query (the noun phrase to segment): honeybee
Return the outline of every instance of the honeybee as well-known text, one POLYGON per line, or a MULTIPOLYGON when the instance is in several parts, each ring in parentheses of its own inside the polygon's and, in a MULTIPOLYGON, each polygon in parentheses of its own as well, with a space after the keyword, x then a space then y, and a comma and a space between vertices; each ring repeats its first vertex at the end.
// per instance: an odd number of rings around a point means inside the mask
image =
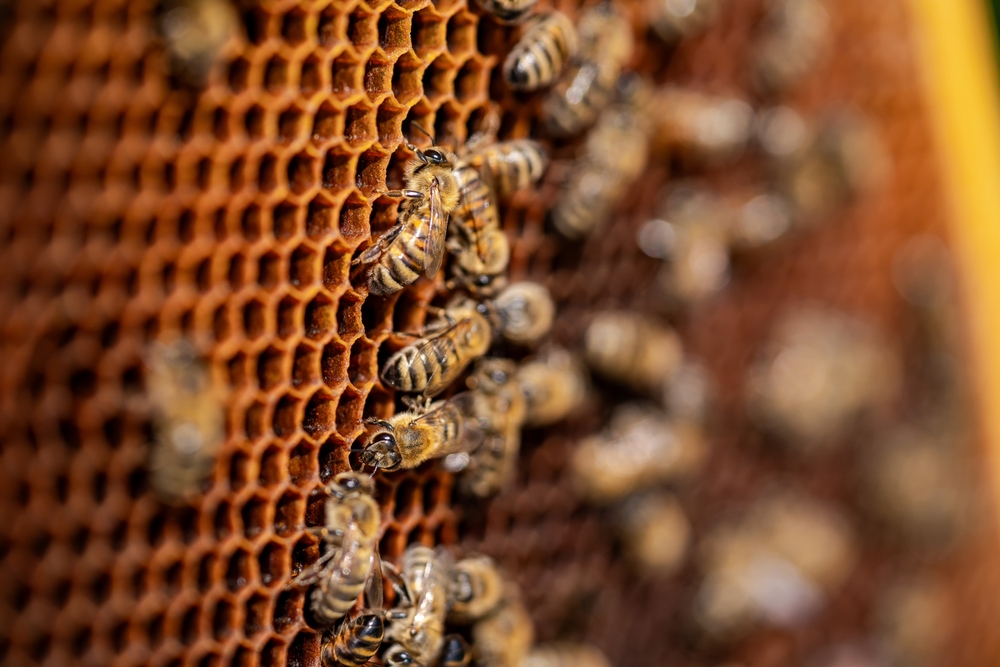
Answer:
POLYGON ((433 664, 440 653, 443 643, 443 633, 448 601, 448 589, 453 561, 446 551, 416 544, 409 547, 404 553, 401 574, 401 584, 396 583, 401 599, 401 607, 386 615, 390 620, 386 635, 388 640, 395 642, 411 655, 414 661, 426 665, 433 664))
POLYGON ((190 342, 182 339, 168 344, 154 342, 149 350, 145 360, 148 371, 147 387, 154 433, 148 461, 151 486, 163 500, 172 504, 183 504, 191 501, 200 493, 205 482, 211 474, 224 438, 224 410, 220 388, 213 383, 208 365, 190 342))
POLYGON ((538 182, 547 167, 549 159, 546 151, 542 145, 530 139, 515 139, 489 144, 476 150, 474 154, 491 172, 497 196, 505 197, 519 190, 538 182))
POLYGON ((183 84, 195 88, 204 88, 207 84, 209 75, 227 41, 235 34, 239 23, 237 15, 229 0, 162 0, 156 15, 157 28, 165 43, 171 74, 183 84))
POLYGON ((690 543, 691 527, 686 515, 678 502, 672 495, 660 492, 630 497, 618 513, 620 530, 627 551, 634 564, 646 572, 656 575, 670 574, 678 570, 683 563, 690 543))
POLYGON ((829 39, 829 17, 822 0, 772 0, 766 17, 752 48, 753 79, 758 90, 767 94, 777 93, 787 89, 799 81, 813 68, 828 45, 829 39))
POLYGON ((628 93, 629 101, 601 111, 596 124, 589 134, 582 152, 569 175, 563 194, 556 203, 552 213, 552 221, 557 230, 568 238, 579 239, 590 235, 609 218, 615 206, 625 194, 626 190, 645 168, 649 153, 648 125, 641 110, 645 93, 645 83, 630 76, 626 82, 623 78, 622 86, 638 89, 628 93))
POLYGON ((460 560, 455 564, 451 574, 450 605, 447 618, 448 622, 467 624, 475 621, 492 612, 500 603, 504 589, 504 581, 493 558, 483 555, 473 555, 460 560))
POLYGON ((517 23, 525 18, 538 1, 536 0, 476 0, 477 4, 485 10, 491 13, 499 22, 507 24, 517 23))
POLYGON ((413 403, 410 410, 395 415, 387 421, 375 418, 365 421, 376 426, 361 454, 361 460, 366 465, 387 471, 414 468, 428 460, 457 452, 474 450, 482 442, 483 434, 474 412, 474 397, 466 391, 447 400, 426 405, 413 403))
POLYGON ((400 210, 398 223, 386 232, 351 264, 374 264, 368 272, 369 293, 377 295, 392 294, 417 280, 422 272, 431 279, 438 273, 444 257, 449 216, 459 203, 459 187, 453 171, 459 159, 455 154, 443 147, 437 146, 422 150, 407 142, 407 146, 416 156, 404 168, 405 189, 384 192, 385 196, 406 198, 400 210))
POLYGON ((650 108, 655 111, 651 115, 655 127, 654 136, 660 145, 685 157, 706 160, 717 163, 734 159, 742 154, 752 136, 755 116, 752 107, 743 100, 665 86, 655 92, 650 108))
POLYGON ((509 87, 516 90, 531 91, 551 85, 562 72, 568 62, 575 54, 578 47, 576 30, 569 18, 559 11, 552 11, 534 16, 521 38, 508 54, 503 65, 503 76, 509 87))
POLYGON ((534 639, 534 630, 532 621, 521 599, 519 589, 511 582, 505 579, 503 596, 500 603, 492 613, 475 623, 472 630, 473 656, 478 667, 519 667, 529 652, 534 639))
POLYGON ((379 651, 384 635, 384 619, 381 613, 363 613, 344 622, 335 634, 325 636, 321 648, 321 666, 326 667, 360 667, 368 662, 379 651))
POLYGON ((510 258, 510 243, 501 227, 491 171, 480 167, 482 160, 463 160, 454 171, 461 195, 459 205, 453 213, 449 230, 448 247, 453 256, 454 283, 467 287, 474 294, 488 296, 506 285, 506 273, 510 258))
POLYGON ((585 399, 590 385, 586 370, 577 358, 563 348, 548 350, 542 357, 524 362, 518 367, 517 380, 526 399, 526 411, 525 424, 529 426, 545 426, 561 420, 578 408, 585 399))
POLYGON ((590 368, 600 375, 643 392, 659 393, 664 383, 678 368, 683 358, 682 343, 676 332, 640 314, 627 311, 604 311, 596 314, 587 329, 585 335, 585 356, 590 368))
POLYGON ((555 306, 549 291, 537 282, 523 281, 511 284, 501 291, 491 305, 497 316, 499 333, 509 342, 521 345, 531 345, 540 341, 550 330, 554 320, 555 306))
POLYGON ((614 411, 607 432, 584 439, 574 453, 570 464, 575 483, 580 492, 590 501, 597 504, 606 504, 623 498, 638 490, 689 476, 700 468, 705 458, 707 447, 700 429, 695 424, 682 420, 672 420, 660 410, 651 406, 636 404, 625 404, 614 411))
MULTIPOLYGON (((329 496, 325 504, 325 525, 309 530, 321 537, 327 549, 320 559, 289 582, 288 587, 298 587, 316 584, 309 597, 311 611, 316 621, 323 625, 329 625, 346 614, 353 606, 368 582, 378 557, 376 551, 382 513, 373 497, 374 483, 366 476, 353 472, 337 474, 324 490, 329 496)), ((359 630, 367 629, 361 620, 359 630)))
POLYGON ((492 342, 493 332, 486 307, 463 297, 452 301, 444 311, 442 321, 425 328, 416 341, 392 355, 383 367, 381 376, 384 383, 403 392, 418 392, 428 397, 438 394, 456 379, 472 361, 486 353, 492 342))
POLYGON ((634 42, 631 27, 625 19, 615 12, 609 3, 602 3, 585 12, 579 19, 577 26, 579 51, 567 70, 543 101, 542 113, 550 134, 555 137, 573 136, 592 124, 600 113, 613 99, 618 78, 623 67, 631 57, 634 47, 634 42))
POLYGON ((676 42, 683 37, 689 36, 703 29, 715 14, 720 4, 719 0, 650 0, 646 6, 648 19, 653 28, 661 38, 670 43, 676 42))
POLYGON ((471 661, 472 653, 470 646, 461 635, 453 634, 445 636, 438 667, 468 667, 471 661))
POLYGON ((523 667, 611 667, 610 663, 605 655, 597 648, 588 644, 574 644, 559 642, 538 645, 532 649, 523 663, 523 667))

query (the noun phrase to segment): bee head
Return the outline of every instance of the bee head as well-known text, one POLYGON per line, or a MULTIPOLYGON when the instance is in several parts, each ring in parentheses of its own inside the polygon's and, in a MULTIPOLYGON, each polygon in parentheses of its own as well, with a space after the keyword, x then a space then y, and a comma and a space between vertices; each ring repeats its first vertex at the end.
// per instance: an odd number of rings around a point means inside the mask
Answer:
POLYGON ((352 471, 343 473, 336 475, 334 479, 335 491, 341 495, 345 495, 348 493, 361 491, 371 493, 374 491, 373 481, 368 477, 352 471))
POLYGON ((382 432, 375 435, 361 453, 361 460, 366 465, 376 467, 388 471, 394 471, 402 464, 402 458, 394 435, 389 432, 382 432))
POLYGON ((421 152, 420 155, 421 159, 425 162, 437 165, 446 164, 449 162, 448 158, 445 153, 435 148, 431 148, 421 152))

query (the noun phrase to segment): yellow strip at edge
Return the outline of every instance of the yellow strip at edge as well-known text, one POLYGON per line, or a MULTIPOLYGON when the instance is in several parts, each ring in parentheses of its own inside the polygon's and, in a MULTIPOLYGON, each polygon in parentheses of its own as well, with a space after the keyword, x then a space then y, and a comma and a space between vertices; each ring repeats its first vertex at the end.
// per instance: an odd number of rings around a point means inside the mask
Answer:
POLYGON ((938 151, 943 160, 951 210, 950 236, 958 264, 968 322, 979 415, 988 447, 990 484, 994 497, 994 508, 1000 508, 1000 88, 986 0, 909 0, 915 20, 916 35, 928 92, 927 98, 935 125, 938 151))

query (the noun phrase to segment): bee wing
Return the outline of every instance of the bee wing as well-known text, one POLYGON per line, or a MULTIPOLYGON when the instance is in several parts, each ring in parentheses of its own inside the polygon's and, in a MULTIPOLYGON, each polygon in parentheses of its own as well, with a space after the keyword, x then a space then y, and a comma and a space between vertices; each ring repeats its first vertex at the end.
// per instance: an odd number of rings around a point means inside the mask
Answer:
MULTIPOLYGON (((489 255, 489 248, 483 245, 487 235, 483 233, 487 226, 480 220, 481 216, 478 211, 469 208, 471 218, 473 223, 470 227, 476 230, 474 242, 477 254, 479 258, 484 259, 489 255)), ((489 199, 488 206, 495 210, 497 206, 497 200, 495 180, 493 173, 488 164, 483 160, 479 160, 478 163, 474 163, 489 193, 489 199)))
POLYGON ((429 222, 426 245, 427 253, 427 263, 425 269, 425 275, 430 278, 434 277, 440 269, 444 258, 448 220, 448 214, 444 212, 441 198, 440 187, 436 179, 431 182, 429 194, 429 222))
POLYGON ((377 541, 372 554, 372 565, 365 591, 368 608, 374 610, 381 610, 383 603, 383 575, 380 556, 377 541))

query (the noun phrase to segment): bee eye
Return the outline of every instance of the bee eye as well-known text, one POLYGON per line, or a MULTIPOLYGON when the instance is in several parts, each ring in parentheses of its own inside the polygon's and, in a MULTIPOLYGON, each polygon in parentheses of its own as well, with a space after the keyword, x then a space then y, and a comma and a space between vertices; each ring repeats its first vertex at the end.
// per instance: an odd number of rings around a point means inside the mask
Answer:
POLYGON ((344 481, 344 487, 349 490, 357 490, 360 486, 360 480, 355 477, 351 477, 344 481))
POLYGON ((505 372, 497 370, 492 373, 492 380, 498 384, 502 384, 506 382, 507 378, 507 374, 505 372))
POLYGON ((491 280, 490 276, 485 275, 481 275, 480 277, 479 275, 478 281, 477 281, 480 286, 485 286, 489 284, 491 280))
POLYGON ((428 159, 436 164, 440 164, 446 162, 446 158, 441 152, 435 149, 432 149, 425 151, 425 155, 428 159))
POLYGON ((385 442, 394 443, 394 438, 392 434, 388 433, 380 433, 372 439, 371 443, 385 442))

